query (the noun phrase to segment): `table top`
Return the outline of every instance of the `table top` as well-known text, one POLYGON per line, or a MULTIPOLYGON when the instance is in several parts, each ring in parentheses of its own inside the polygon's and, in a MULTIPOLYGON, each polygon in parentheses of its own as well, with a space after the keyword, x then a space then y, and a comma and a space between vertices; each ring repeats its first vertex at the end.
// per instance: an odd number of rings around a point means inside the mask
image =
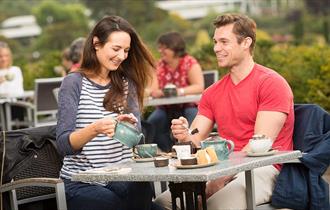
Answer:
POLYGON ((235 152, 231 154, 228 160, 221 161, 216 165, 204 168, 188 169, 173 169, 173 167, 162 167, 156 168, 153 162, 138 163, 131 161, 119 166, 132 169, 127 173, 90 173, 82 172, 73 176, 71 180, 78 181, 85 181, 89 182, 98 181, 160 181, 183 182, 199 182, 213 180, 222 176, 235 174, 244 171, 252 170, 252 169, 269 165, 290 161, 302 157, 302 152, 298 151, 280 151, 274 154, 274 155, 258 157, 249 157, 243 152, 235 152))
POLYGON ((23 91, 25 92, 21 95, 10 96, 6 96, 0 95, 0 103, 10 102, 15 101, 19 99, 21 99, 32 98, 34 95, 34 91, 30 90, 28 91, 23 91))
POLYGON ((149 97, 145 100, 144 105, 145 106, 155 106, 164 105, 179 104, 186 103, 197 102, 200 100, 201 96, 201 94, 196 94, 198 95, 193 95, 177 96, 173 97, 155 98, 149 97))

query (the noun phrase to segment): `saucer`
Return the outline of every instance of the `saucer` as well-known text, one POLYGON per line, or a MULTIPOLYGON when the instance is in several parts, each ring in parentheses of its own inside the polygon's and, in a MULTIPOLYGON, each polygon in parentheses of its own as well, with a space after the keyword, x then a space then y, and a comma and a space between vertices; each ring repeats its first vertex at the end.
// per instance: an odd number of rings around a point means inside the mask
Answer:
POLYGON ((134 157, 132 158, 135 162, 139 163, 144 162, 153 162, 154 160, 154 158, 149 157, 151 158, 144 158, 134 157))
POLYGON ((266 156, 272 155, 276 153, 278 150, 269 150, 271 151, 263 152, 256 153, 252 152, 246 152, 247 156, 253 157, 266 156))
POLYGON ((219 161, 215 162, 214 162, 206 164, 201 164, 191 165, 187 165, 175 164, 174 166, 178 169, 189 169, 202 168, 206 167, 213 166, 219 163, 219 161))

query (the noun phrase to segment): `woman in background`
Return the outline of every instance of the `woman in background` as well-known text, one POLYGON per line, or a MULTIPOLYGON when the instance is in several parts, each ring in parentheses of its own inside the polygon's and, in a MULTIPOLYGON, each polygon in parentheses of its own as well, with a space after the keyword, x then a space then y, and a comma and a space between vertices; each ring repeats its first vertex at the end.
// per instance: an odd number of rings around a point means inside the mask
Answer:
POLYGON ((23 94, 24 93, 23 84, 23 79, 22 72, 20 68, 16 66, 12 66, 12 54, 10 49, 7 43, 0 41, 0 96, 4 96, 8 97, 13 96, 19 96, 23 94))
MULTIPOLYGON (((167 84, 174 84, 177 89, 177 95, 182 96, 192 94, 198 94, 202 92, 204 88, 204 81, 201 67, 196 59, 188 54, 187 53, 185 47, 185 42, 182 37, 178 32, 171 32, 160 35, 158 39, 158 48, 161 58, 157 66, 157 79, 154 79, 150 94, 152 97, 157 98, 164 96, 163 89, 167 84)), ((162 151, 169 152, 173 144, 173 141, 170 136, 170 130, 171 120, 180 116, 187 118, 190 125, 197 113, 197 105, 194 103, 186 103, 183 104, 160 106, 155 109, 148 118, 147 122, 154 126, 155 134, 154 141, 162 151)))
POLYGON ((79 172, 130 161, 132 157, 131 149, 113 138, 116 124, 115 120, 130 122, 140 128, 140 112, 143 107, 144 90, 154 64, 153 58, 131 25, 123 18, 116 16, 108 16, 98 22, 86 40, 80 69, 67 75, 63 81, 59 93, 59 110, 57 128, 57 142, 59 150, 64 156, 63 166, 60 175, 64 182, 68 209, 87 210, 106 210, 110 209, 119 210, 149 210, 152 206, 152 190, 150 182, 111 182, 85 183, 72 181, 71 176, 79 172))

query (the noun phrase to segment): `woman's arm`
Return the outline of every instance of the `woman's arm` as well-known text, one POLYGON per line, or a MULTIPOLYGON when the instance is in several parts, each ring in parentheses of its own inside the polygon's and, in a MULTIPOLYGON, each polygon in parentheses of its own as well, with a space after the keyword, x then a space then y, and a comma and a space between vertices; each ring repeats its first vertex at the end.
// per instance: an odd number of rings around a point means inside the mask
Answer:
POLYGON ((188 72, 188 77, 189 85, 183 88, 179 88, 178 90, 178 94, 180 95, 197 94, 201 93, 204 89, 204 80, 202 71, 201 66, 197 63, 193 65, 192 65, 191 69, 188 72))

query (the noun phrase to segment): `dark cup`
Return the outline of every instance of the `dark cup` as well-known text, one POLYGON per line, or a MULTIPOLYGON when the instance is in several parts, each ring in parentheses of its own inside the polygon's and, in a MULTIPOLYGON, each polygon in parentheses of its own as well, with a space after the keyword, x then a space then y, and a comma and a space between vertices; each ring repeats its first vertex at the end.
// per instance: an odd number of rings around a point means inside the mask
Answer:
POLYGON ((163 89, 164 96, 167 97, 173 97, 177 96, 177 91, 175 87, 171 87, 167 88, 167 87, 163 89))
POLYGON ((185 157, 180 159, 181 165, 196 165, 197 163, 197 158, 195 157, 185 157))
POLYGON ((154 159, 154 163, 155 167, 163 167, 168 166, 169 162, 169 159, 165 157, 157 157, 155 158, 154 159))

